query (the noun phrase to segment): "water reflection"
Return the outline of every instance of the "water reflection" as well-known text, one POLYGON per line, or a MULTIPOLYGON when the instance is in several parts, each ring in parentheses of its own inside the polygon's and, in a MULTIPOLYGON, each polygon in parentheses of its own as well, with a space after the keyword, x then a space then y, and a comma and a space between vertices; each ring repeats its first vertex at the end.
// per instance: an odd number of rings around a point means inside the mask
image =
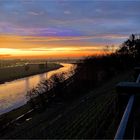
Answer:
POLYGON ((29 78, 28 76, 25 80, 25 90, 26 92, 29 88, 29 78))
POLYGON ((61 68, 56 70, 51 71, 47 73, 40 74, 33 76, 31 76, 17 80, 5 83, 0 85, 0 114, 2 114, 20 106, 26 103, 26 96, 25 96, 28 90, 33 89, 31 88, 36 87, 39 82, 43 80, 48 79, 53 75, 56 74, 65 73, 65 77, 67 78, 71 76, 71 75, 70 71, 76 66, 72 64, 62 64, 64 67, 61 68))

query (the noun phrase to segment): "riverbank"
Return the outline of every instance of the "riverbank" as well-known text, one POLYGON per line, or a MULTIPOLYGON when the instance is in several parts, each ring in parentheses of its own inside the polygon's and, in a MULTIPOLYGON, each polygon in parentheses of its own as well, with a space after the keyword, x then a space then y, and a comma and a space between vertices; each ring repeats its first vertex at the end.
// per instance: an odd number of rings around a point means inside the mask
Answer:
POLYGON ((60 64, 64 67, 62 67, 58 69, 50 71, 46 73, 40 74, 33 76, 32 76, 18 80, 10 82, 7 83, 0 86, 1 99, 1 103, 0 107, 1 107, 0 113, 2 114, 0 117, 0 123, 2 127, 2 124, 5 124, 18 117, 21 115, 25 114, 27 112, 31 109, 29 105, 24 103, 28 102, 27 101, 26 98, 26 94, 28 90, 30 90, 38 85, 41 80, 44 80, 45 77, 46 81, 48 79, 52 76, 56 74, 64 73, 65 77, 66 78, 70 77, 72 73, 71 74, 72 68, 72 67, 75 68, 75 65, 70 64, 66 64, 62 63, 60 64), (25 86, 28 84, 28 87, 25 86), (6 113, 7 112, 9 113, 6 113))
MULTIPOLYGON (((7 131, 4 137, 7 138, 74 138, 84 130, 88 132, 84 124, 89 125, 89 126, 95 122, 91 122, 88 124, 87 120, 93 120, 88 116, 93 116, 91 117, 97 116, 96 114, 100 113, 101 110, 96 110, 95 105, 95 101, 96 103, 96 107, 99 108, 101 103, 107 102, 111 99, 112 101, 112 97, 116 96, 114 91, 115 85, 119 82, 123 80, 130 80, 130 76, 132 72, 133 71, 129 72, 126 72, 118 75, 107 82, 100 87, 98 87, 88 93, 85 94, 87 95, 82 95, 74 100, 68 101, 70 102, 64 101, 59 101, 55 102, 47 108, 45 112, 36 113, 31 114, 23 121, 21 121, 18 125, 16 122, 16 125, 12 126, 14 129, 9 131, 11 131, 12 132, 7 131), (78 129, 78 125, 82 125, 82 129, 78 129), (63 131, 65 132, 66 131, 68 133, 62 133, 63 131), (90 112, 88 111, 90 108, 90 112)), ((19 114, 24 111, 29 107, 26 105, 22 107, 7 113, 7 117, 12 118, 9 116, 15 117, 15 115, 19 114)), ((100 109, 104 110, 103 105, 100 109)), ((89 127, 92 129, 93 125, 92 127, 89 127)), ((81 135, 82 137, 82 132, 81 135)))
POLYGON ((50 71, 63 67, 62 65, 55 63, 48 63, 46 68, 45 66, 38 64, 31 64, 20 66, 13 67, 1 68, 0 71, 0 84, 4 84, 3 83, 11 81, 22 78, 34 75, 39 74, 50 71))

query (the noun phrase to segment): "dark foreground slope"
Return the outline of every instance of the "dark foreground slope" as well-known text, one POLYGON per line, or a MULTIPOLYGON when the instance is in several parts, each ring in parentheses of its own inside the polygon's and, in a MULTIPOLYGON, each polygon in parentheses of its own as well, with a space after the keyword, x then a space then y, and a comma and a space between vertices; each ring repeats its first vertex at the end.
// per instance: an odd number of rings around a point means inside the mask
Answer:
POLYGON ((93 90, 86 94, 82 95, 72 101, 67 102, 62 100, 56 101, 49 106, 46 110, 45 112, 35 114, 34 116, 30 116, 30 118, 23 122, 19 123, 11 128, 6 134, 0 138, 113 138, 116 130, 117 125, 117 105, 116 107, 117 101, 115 87, 116 83, 120 82, 121 81, 131 79, 132 72, 130 70, 129 72, 125 72, 112 78, 101 86, 93 90))

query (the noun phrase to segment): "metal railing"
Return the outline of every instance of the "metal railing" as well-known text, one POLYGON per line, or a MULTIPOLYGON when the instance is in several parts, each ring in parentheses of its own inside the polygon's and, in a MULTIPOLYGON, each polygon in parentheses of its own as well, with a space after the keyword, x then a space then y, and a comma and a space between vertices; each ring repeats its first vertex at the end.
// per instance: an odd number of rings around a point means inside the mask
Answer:
MULTIPOLYGON (((119 140, 124 138, 124 137, 126 130, 127 126, 129 122, 128 123, 131 113, 132 113, 132 109, 134 104, 134 100, 136 95, 135 94, 131 94, 131 96, 130 96, 126 107, 121 120, 118 128, 114 139, 116 140, 120 139, 119 140)), ((140 74, 139 74, 136 81, 136 85, 138 83, 140 83, 140 74)), ((134 140, 135 136, 135 128, 133 128, 134 130, 133 131, 133 135, 132 137, 134 140)))
POLYGON ((119 139, 123 139, 127 125, 129 118, 130 114, 132 110, 133 105, 135 96, 134 95, 130 95, 132 96, 130 97, 127 105, 122 118, 118 128, 117 132, 115 136, 115 140, 119 139))

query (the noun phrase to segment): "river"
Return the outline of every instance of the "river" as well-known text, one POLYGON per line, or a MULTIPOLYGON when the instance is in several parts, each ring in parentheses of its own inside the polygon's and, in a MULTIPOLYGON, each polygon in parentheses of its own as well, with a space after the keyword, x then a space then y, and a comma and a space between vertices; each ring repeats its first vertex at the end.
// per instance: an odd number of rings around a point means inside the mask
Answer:
POLYGON ((41 74, 38 74, 36 75, 23 78, 9 82, 3 83, 5 84, 0 84, 0 114, 2 114, 10 111, 23 105, 27 102, 26 95, 27 91, 33 89, 31 88, 38 86, 36 85, 40 83, 40 81, 48 79, 53 75, 56 74, 64 73, 66 78, 70 77, 72 74, 71 72, 74 67, 75 69, 75 65, 71 64, 62 63, 60 64, 64 66, 56 70, 52 70, 52 71, 41 74))

